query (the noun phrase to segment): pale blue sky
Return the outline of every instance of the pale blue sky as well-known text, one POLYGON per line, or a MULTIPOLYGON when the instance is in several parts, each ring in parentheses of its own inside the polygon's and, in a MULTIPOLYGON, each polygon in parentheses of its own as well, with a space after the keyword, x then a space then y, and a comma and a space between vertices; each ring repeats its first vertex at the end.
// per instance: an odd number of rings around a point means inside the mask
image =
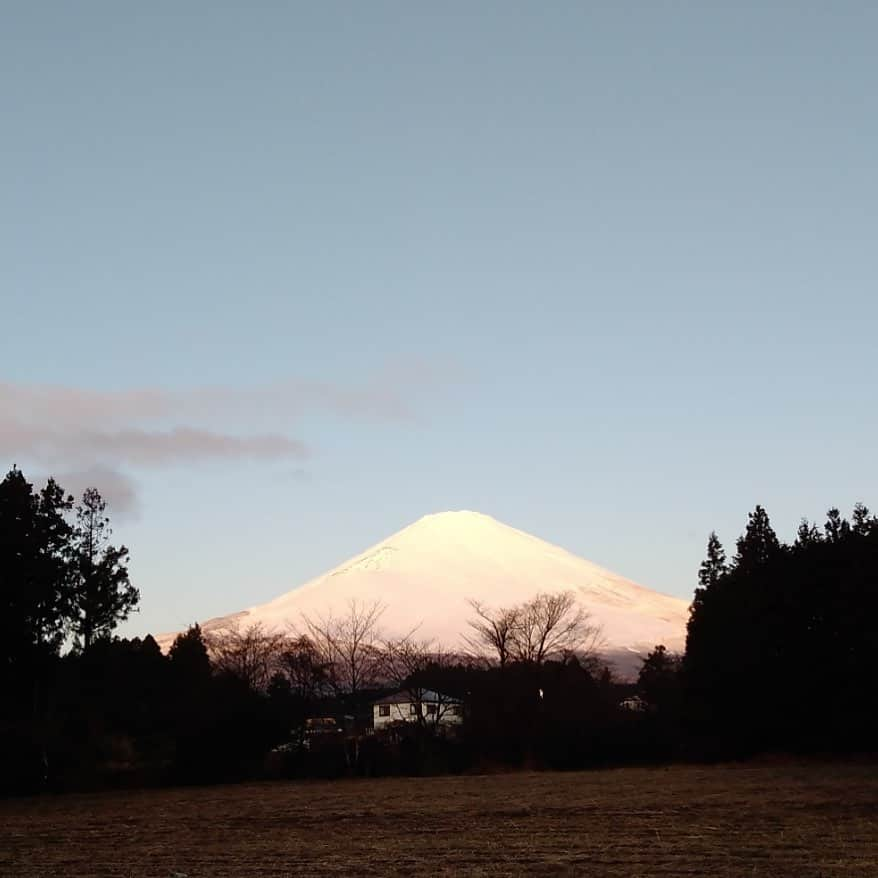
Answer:
POLYGON ((32 474, 100 472, 117 504, 117 536, 130 545, 143 608, 125 632, 159 631, 270 599, 429 512, 470 507, 534 533, 649 586, 688 597, 710 528, 730 546, 755 502, 764 503, 783 536, 790 537, 799 518, 860 499, 878 506, 875 277, 878 260, 878 5, 871 3, 201 3, 43 2, 0 2, 0 383, 0 454, 32 474))

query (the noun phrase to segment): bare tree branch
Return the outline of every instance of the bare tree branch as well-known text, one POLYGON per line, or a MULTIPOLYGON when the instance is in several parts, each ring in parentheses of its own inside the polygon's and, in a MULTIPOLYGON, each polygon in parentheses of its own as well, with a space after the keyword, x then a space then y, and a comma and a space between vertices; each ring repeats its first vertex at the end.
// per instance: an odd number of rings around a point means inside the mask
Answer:
POLYGON ((479 655, 489 654, 495 656, 501 668, 507 664, 512 652, 515 632, 518 622, 519 608, 501 608, 494 611, 478 600, 471 599, 467 601, 475 613, 475 618, 468 620, 468 624, 473 630, 473 635, 464 636, 465 642, 479 655))
POLYGON ((380 661, 380 636, 379 621, 386 608, 381 602, 364 603, 351 599, 343 616, 334 617, 331 613, 313 618, 303 614, 302 620, 310 640, 326 667, 330 669, 329 682, 336 692, 356 693, 375 684, 377 680, 380 661))
POLYGON ((304 634, 288 639, 279 657, 280 668, 290 682, 291 692, 303 700, 311 701, 325 694, 330 687, 332 669, 327 664, 324 657, 309 637, 304 634))
POLYGON ((445 715, 455 706, 459 704, 458 700, 426 685, 428 675, 448 665, 448 656, 441 647, 431 640, 417 640, 410 634, 405 637, 384 641, 382 653, 382 677, 392 685, 409 695, 410 703, 416 705, 416 714, 411 718, 422 730, 434 732, 445 715))
POLYGON ((519 614, 513 637, 513 655, 516 660, 541 664, 550 658, 561 659, 574 654, 584 658, 593 654, 598 645, 600 634, 599 626, 591 622, 591 616, 579 605, 574 591, 566 591, 553 594, 545 593, 540 594, 524 604, 519 614))
POLYGON ((217 671, 233 674, 255 690, 262 690, 266 688, 272 675, 277 669, 286 641, 284 634, 269 631, 259 622, 242 629, 238 624, 234 623, 227 627, 207 634, 204 638, 213 665, 217 671))
POLYGON ((471 599, 469 603, 476 615, 467 622, 474 633, 463 639, 480 655, 487 654, 496 660, 502 669, 509 661, 540 663, 553 658, 561 659, 574 654, 586 662, 594 657, 601 642, 600 627, 593 623, 590 616, 578 603, 575 591, 553 593, 542 593, 523 603, 509 608, 491 609, 478 600, 471 599))

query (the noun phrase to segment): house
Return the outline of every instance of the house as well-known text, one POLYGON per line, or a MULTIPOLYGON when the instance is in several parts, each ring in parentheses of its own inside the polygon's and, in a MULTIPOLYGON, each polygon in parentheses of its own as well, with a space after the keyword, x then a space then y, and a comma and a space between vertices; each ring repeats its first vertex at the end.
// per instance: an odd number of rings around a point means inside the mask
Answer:
POLYGON ((619 702, 619 706, 621 709, 635 712, 643 712, 647 711, 648 707, 647 703, 639 696, 635 694, 625 698, 619 702))
POLYGON ((395 723, 421 723, 437 726, 452 727, 461 723, 463 718, 462 704, 458 699, 427 689, 405 690, 391 694, 373 702, 373 727, 376 731, 390 726, 395 723))

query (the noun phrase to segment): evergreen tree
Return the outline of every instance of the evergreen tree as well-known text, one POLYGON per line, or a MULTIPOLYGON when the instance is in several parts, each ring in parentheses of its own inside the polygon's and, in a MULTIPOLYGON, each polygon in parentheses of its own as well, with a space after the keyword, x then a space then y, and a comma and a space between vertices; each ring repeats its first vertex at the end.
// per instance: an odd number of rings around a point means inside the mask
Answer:
POLYGON ((212 671, 207 647, 200 626, 196 623, 177 636, 170 647, 168 655, 174 676, 181 682, 195 685, 210 679, 212 671))
POLYGON ((0 789, 35 790, 45 784, 48 774, 47 720, 50 702, 50 684, 70 613, 70 585, 65 555, 70 529, 64 515, 73 502, 52 479, 38 494, 19 469, 14 467, 0 483, 0 688, 0 789))
POLYGON ((778 610, 773 570, 776 560, 783 558, 784 553, 762 506, 757 506, 749 516, 745 533, 737 540, 737 552, 731 565, 725 569, 713 538, 709 545, 708 558, 699 571, 700 586, 690 612, 684 661, 687 723, 696 736, 716 746, 722 739, 743 754, 753 746, 758 734, 760 703, 767 691, 769 677, 765 674, 766 650, 772 647, 772 632, 781 616, 778 610))
POLYGON ((679 690, 679 677, 680 661, 679 657, 668 652, 664 645, 658 645, 644 660, 638 676, 638 691, 641 698, 654 710, 667 711, 676 707, 679 690))
POLYGON ((855 534, 862 536, 868 535, 878 524, 878 519, 871 515, 869 509, 863 504, 859 502, 854 505, 852 520, 852 529, 855 534))
POLYGON ((72 546, 72 565, 74 580, 74 610, 72 626, 79 645, 84 650, 88 650, 96 638, 108 636, 120 621, 124 621, 139 603, 139 592, 130 582, 127 566, 129 553, 125 546, 117 548, 108 542, 112 532, 105 513, 106 505, 97 489, 89 488, 84 492, 81 503, 77 507, 72 546))
POLYGON ((737 540, 737 551, 734 561, 734 568, 744 570, 754 570, 764 567, 778 556, 781 547, 777 537, 771 526, 769 518, 765 510, 761 505, 757 505, 753 512, 749 514, 748 523, 744 534, 737 540))
POLYGON ((731 569, 719 579, 719 587, 703 588, 690 616, 685 661, 686 716, 690 729, 710 752, 741 756, 765 748, 836 748, 847 751, 869 746, 878 732, 869 701, 861 696, 872 687, 871 660, 878 651, 878 629, 873 622, 878 614, 878 526, 863 504, 856 505, 851 526, 834 507, 829 510, 823 532, 806 520, 800 525, 793 551, 780 545, 761 506, 751 516, 731 569))
POLYGON ((688 637, 692 637, 693 633, 697 634, 699 619, 703 614, 705 601, 710 599, 709 596, 717 591, 719 584, 728 573, 725 552, 715 531, 711 531, 708 539, 706 559, 701 563, 698 573, 698 581, 699 585, 695 588, 693 601, 690 607, 690 618, 687 627, 688 637))
POLYGON ((850 532, 850 525, 846 519, 842 518, 838 509, 834 507, 827 511, 827 520, 824 526, 827 541, 834 543, 838 542, 845 538, 850 532))
POLYGON ((61 488, 51 478, 41 492, 36 493, 19 469, 13 467, 0 484, 0 675, 20 661, 26 661, 37 653, 55 655, 62 640, 71 609, 69 583, 64 557, 71 529, 63 515, 72 506, 72 497, 65 497, 61 488))
POLYGON ((704 592, 709 589, 715 588, 727 571, 727 566, 725 552, 715 531, 711 531, 708 541, 706 558, 700 566, 698 574, 699 585, 696 589, 696 600, 703 596, 704 592))
POLYGON ((808 521, 808 519, 803 518, 797 530, 797 537, 794 546, 798 549, 802 549, 821 542, 824 537, 817 525, 808 521))

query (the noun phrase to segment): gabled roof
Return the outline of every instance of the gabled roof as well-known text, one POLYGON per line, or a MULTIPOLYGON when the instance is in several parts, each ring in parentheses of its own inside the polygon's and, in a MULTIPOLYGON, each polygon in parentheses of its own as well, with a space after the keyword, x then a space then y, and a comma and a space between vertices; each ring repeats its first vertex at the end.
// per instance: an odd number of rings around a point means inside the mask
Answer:
POLYGON ((458 699, 426 689, 420 690, 420 699, 417 698, 414 691, 403 690, 386 696, 373 702, 373 705, 382 704, 397 704, 416 703, 419 699, 421 703, 440 703, 447 704, 458 703, 458 699))

